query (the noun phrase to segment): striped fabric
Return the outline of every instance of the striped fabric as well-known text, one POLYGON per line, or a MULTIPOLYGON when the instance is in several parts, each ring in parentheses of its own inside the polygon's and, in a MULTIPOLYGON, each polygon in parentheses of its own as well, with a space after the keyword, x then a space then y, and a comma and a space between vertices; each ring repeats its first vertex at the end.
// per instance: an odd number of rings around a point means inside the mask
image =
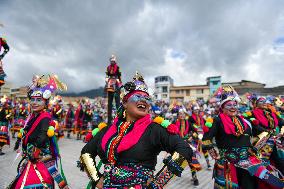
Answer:
POLYGON ((59 172, 58 172, 55 161, 53 160, 51 161, 49 161, 45 163, 45 164, 48 169, 48 171, 51 175, 58 185, 60 189, 68 188, 67 185, 67 184, 59 172))

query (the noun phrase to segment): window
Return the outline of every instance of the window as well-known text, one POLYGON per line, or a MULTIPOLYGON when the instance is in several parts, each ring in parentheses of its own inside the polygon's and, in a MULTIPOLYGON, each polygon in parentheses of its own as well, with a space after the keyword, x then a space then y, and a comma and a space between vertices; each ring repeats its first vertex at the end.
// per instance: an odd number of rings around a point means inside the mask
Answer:
POLYGON ((180 94, 180 90, 176 90, 176 94, 180 94))
POLYGON ((214 85, 218 85, 219 82, 217 81, 212 81, 213 86, 214 85))
POLYGON ((156 92, 159 93, 160 91, 159 87, 156 87, 156 92))
POLYGON ((168 87, 167 86, 163 86, 162 88, 162 92, 165 93, 169 92, 168 91, 168 87))
POLYGON ((162 98, 167 98, 167 94, 162 94, 162 98))
POLYGON ((11 89, 11 92, 19 92, 21 90, 19 89, 11 89))
POLYGON ((168 81, 167 77, 163 76, 161 78, 161 82, 163 82, 168 81))
POLYGON ((168 77, 166 76, 161 76, 156 78, 155 79, 155 83, 162 82, 168 82, 168 77))
POLYGON ((190 96, 190 90, 188 90, 190 89, 186 90, 186 96, 190 96))
POLYGON ((196 94, 203 94, 203 89, 197 89, 196 92, 196 94))

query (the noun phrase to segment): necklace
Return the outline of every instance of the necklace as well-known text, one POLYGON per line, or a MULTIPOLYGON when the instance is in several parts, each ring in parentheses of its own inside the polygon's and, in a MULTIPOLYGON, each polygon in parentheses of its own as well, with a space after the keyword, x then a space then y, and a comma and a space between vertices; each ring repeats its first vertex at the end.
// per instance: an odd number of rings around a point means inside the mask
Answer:
POLYGON ((124 135, 125 135, 131 124, 131 122, 124 122, 120 124, 118 128, 118 135, 112 139, 109 145, 108 150, 108 159, 111 164, 115 164, 116 162, 115 153, 115 149, 120 141, 121 141, 124 135))

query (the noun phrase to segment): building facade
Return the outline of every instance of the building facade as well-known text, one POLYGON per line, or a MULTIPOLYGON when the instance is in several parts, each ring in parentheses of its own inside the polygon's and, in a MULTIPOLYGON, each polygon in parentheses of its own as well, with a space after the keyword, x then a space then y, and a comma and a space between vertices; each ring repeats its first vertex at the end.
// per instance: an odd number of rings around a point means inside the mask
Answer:
POLYGON ((8 82, 6 82, 2 87, 1 85, 0 92, 0 97, 6 96, 8 97, 15 98, 13 97, 18 98, 27 98, 27 92, 28 88, 27 86, 21 87, 15 87, 12 83, 8 82))
POLYGON ((208 100, 210 96, 210 90, 208 86, 206 85, 194 85, 190 86, 174 86, 170 88, 170 100, 181 100, 185 102, 196 100, 208 100))
POLYGON ((222 85, 229 85, 233 86, 240 96, 244 95, 247 93, 255 93, 259 95, 268 96, 266 95, 280 96, 284 96, 284 86, 282 86, 271 88, 265 88, 266 85, 262 83, 251 81, 246 80, 242 80, 238 82, 227 82, 221 83, 221 76, 215 76, 213 77, 209 77, 206 79, 207 83, 206 85, 200 85, 178 86, 172 86, 170 89, 170 101, 175 100, 180 100, 186 102, 196 100, 202 100, 206 101, 210 99, 217 89, 222 85))
POLYGON ((28 88, 26 85, 25 87, 11 88, 11 92, 10 95, 11 97, 22 98, 27 98, 27 94, 28 88))
POLYGON ((155 89, 154 93, 155 97, 157 100, 161 100, 167 102, 171 101, 170 100, 170 89, 173 85, 173 79, 169 76, 157 76, 159 77, 155 77, 155 89))
POLYGON ((0 95, 1 97, 5 96, 10 97, 11 95, 11 90, 13 87, 12 83, 8 82, 6 82, 2 87, 1 85, 0 91, 0 95))
POLYGON ((210 91, 210 95, 213 95, 217 89, 221 86, 221 76, 211 76, 213 77, 209 77, 206 79, 207 83, 208 86, 210 91))

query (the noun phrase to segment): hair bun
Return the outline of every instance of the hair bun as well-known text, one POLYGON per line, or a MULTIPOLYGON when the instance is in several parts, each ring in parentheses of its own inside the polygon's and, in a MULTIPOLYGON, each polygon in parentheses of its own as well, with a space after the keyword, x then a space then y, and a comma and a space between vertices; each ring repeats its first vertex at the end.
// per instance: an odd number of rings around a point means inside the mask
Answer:
POLYGON ((128 82, 124 85, 124 89, 128 91, 132 91, 135 90, 136 87, 134 83, 132 82, 128 82))

